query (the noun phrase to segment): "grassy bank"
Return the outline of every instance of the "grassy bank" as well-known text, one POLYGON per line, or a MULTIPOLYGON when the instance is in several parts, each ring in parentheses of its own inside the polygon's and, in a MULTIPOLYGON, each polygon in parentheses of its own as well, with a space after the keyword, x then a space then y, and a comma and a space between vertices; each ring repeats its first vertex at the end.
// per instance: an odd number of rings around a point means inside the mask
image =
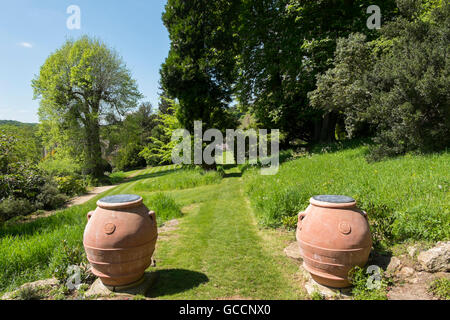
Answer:
POLYGON ((95 209, 97 200, 104 196, 123 193, 136 193, 142 195, 147 206, 158 213, 158 223, 181 216, 180 207, 171 196, 165 194, 152 192, 142 192, 135 190, 136 185, 143 179, 151 179, 174 171, 174 166, 150 168, 141 171, 138 176, 131 178, 130 182, 121 185, 102 194, 82 205, 62 210, 51 216, 38 219, 32 222, 24 223, 8 223, 0 226, 0 292, 16 287, 25 282, 51 277, 55 269, 57 269, 62 259, 61 254, 64 244, 75 252, 76 250, 83 252, 82 239, 84 229, 87 222, 86 217, 87 212, 95 209))
POLYGON ((251 200, 260 223, 272 227, 285 226, 296 227, 296 214, 307 207, 311 196, 321 194, 342 194, 354 197, 357 201, 360 208, 368 212, 376 245, 387 245, 408 240, 436 241, 450 238, 450 153, 427 155, 411 155, 374 163, 368 163, 365 158, 367 151, 366 145, 357 147, 327 152, 325 148, 322 153, 305 155, 298 159, 287 162, 281 165, 279 173, 273 176, 261 176, 255 168, 244 173, 245 189, 251 200))
POLYGON ((39 219, 31 223, 5 226, 0 230, 0 277, 0 292, 8 291, 26 282, 51 277, 56 269, 66 265, 68 256, 78 264, 80 252, 83 256, 82 236, 86 221, 86 213, 94 208, 97 198, 112 194, 136 193, 142 196, 147 207, 156 211, 159 224, 166 220, 183 217, 177 230, 171 234, 161 234, 155 254, 158 267, 151 269, 159 274, 158 281, 149 294, 151 298, 177 299, 251 298, 282 299, 297 299, 305 297, 299 284, 298 266, 284 255, 283 248, 293 240, 292 233, 258 229, 252 210, 243 192, 239 169, 233 167, 226 177, 218 179, 215 174, 184 170, 173 170, 174 166, 146 169, 127 182, 103 194, 83 205, 73 207, 46 218, 39 219), (163 192, 154 190, 151 186, 160 186, 162 182, 172 189, 163 192), (187 187, 186 181, 194 181, 195 187, 187 187))
POLYGON ((151 179, 142 180, 137 183, 134 189, 138 191, 144 191, 148 192, 155 191, 161 191, 177 189, 181 189, 192 188, 203 185, 215 184, 221 181, 222 177, 219 173, 214 171, 204 172, 203 170, 189 169, 181 169, 176 172, 151 179))

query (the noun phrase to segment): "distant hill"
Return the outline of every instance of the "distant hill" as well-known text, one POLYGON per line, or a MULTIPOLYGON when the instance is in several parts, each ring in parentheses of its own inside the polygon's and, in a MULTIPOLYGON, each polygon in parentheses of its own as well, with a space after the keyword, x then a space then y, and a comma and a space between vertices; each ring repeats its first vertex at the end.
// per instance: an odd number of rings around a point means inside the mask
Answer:
POLYGON ((23 126, 34 126, 38 124, 36 123, 23 123, 18 121, 12 120, 0 120, 0 126, 2 125, 6 125, 23 126))

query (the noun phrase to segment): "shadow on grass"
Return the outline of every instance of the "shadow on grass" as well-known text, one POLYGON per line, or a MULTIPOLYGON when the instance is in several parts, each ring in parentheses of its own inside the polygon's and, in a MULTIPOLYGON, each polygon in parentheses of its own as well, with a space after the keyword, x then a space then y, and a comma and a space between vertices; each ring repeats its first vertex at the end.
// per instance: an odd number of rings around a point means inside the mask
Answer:
MULTIPOLYGON (((354 149, 363 146, 371 146, 375 143, 369 138, 356 138, 352 139, 341 140, 333 142, 323 143, 318 143, 307 145, 306 146, 309 152, 318 154, 329 153, 333 153, 350 149, 354 149)), ((368 155, 369 151, 367 149, 364 153, 364 155, 368 155)))
POLYGON ((242 172, 233 172, 231 173, 226 173, 224 176, 224 178, 229 178, 236 177, 238 178, 242 176, 242 172))
POLYGON ((169 174, 178 170, 181 170, 178 168, 174 169, 170 169, 157 172, 140 175, 136 176, 125 181, 126 183, 131 182, 139 181, 140 180, 152 178, 162 176, 169 174))
POLYGON ((155 271, 158 280, 155 284, 154 287, 150 288, 149 292, 147 293, 147 297, 154 298, 161 296, 170 295, 180 293, 196 287, 200 285, 209 281, 209 278, 204 274, 199 272, 182 269, 165 269, 161 270, 155 271))

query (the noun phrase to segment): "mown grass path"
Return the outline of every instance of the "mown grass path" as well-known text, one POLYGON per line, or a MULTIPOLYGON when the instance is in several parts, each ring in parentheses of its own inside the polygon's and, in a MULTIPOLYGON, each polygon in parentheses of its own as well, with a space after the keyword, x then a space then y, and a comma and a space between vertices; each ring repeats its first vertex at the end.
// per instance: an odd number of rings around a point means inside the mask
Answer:
POLYGON ((283 255, 283 248, 293 235, 280 232, 259 230, 248 202, 242 191, 242 183, 237 169, 233 169, 225 179, 219 184, 184 190, 171 192, 178 202, 186 204, 191 203, 189 212, 181 221, 179 227, 168 236, 159 240, 155 256, 157 263, 158 281, 149 293, 149 297, 167 299, 210 299, 233 298, 268 299, 300 299, 304 297, 299 284, 298 266, 283 255))
MULTIPOLYGON (((243 185, 238 168, 228 170, 226 178, 192 188, 167 190, 162 192, 172 197, 182 208, 185 215, 180 219, 176 230, 162 233, 158 241, 155 256, 157 267, 150 267, 148 271, 158 273, 158 280, 148 293, 148 298, 159 299, 219 299, 223 298, 272 299, 301 299, 306 297, 301 290, 301 276, 297 265, 283 254, 283 250, 294 238, 293 233, 273 230, 261 230, 256 223, 254 214, 243 191, 243 185)), ((165 182, 178 179, 176 166, 163 166, 144 169, 124 183, 93 198, 86 203, 63 210, 52 216, 41 218, 28 223, 0 227, 0 292, 9 291, 26 282, 52 277, 52 269, 60 264, 63 241, 67 241, 68 246, 82 248, 82 236, 86 220, 86 213, 95 208, 96 201, 102 197, 114 194, 136 193, 142 196, 147 206, 152 209, 152 195, 161 191, 141 190, 149 180, 156 179, 165 182)))

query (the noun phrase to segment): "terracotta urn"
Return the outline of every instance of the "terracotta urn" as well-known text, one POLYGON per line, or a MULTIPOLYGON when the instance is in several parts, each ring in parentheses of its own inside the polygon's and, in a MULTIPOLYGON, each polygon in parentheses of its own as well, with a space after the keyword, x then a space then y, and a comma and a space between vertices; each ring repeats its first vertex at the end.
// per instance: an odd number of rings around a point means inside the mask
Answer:
POLYGON ((351 285, 348 279, 348 273, 353 267, 358 266, 362 267, 367 263, 372 245, 372 240, 366 213, 358 209, 354 199, 346 196, 326 195, 320 195, 310 198, 310 204, 305 211, 299 213, 296 237, 299 245, 304 267, 316 282, 323 285, 338 288, 347 287, 351 285))
POLYGON ((132 284, 140 280, 151 263, 151 258, 154 251, 158 233, 155 212, 148 210, 140 196, 134 195, 114 195, 103 198, 97 202, 97 210, 87 213, 88 222, 85 228, 83 242, 86 253, 94 274, 99 277, 104 285, 111 286, 123 286, 132 284))

